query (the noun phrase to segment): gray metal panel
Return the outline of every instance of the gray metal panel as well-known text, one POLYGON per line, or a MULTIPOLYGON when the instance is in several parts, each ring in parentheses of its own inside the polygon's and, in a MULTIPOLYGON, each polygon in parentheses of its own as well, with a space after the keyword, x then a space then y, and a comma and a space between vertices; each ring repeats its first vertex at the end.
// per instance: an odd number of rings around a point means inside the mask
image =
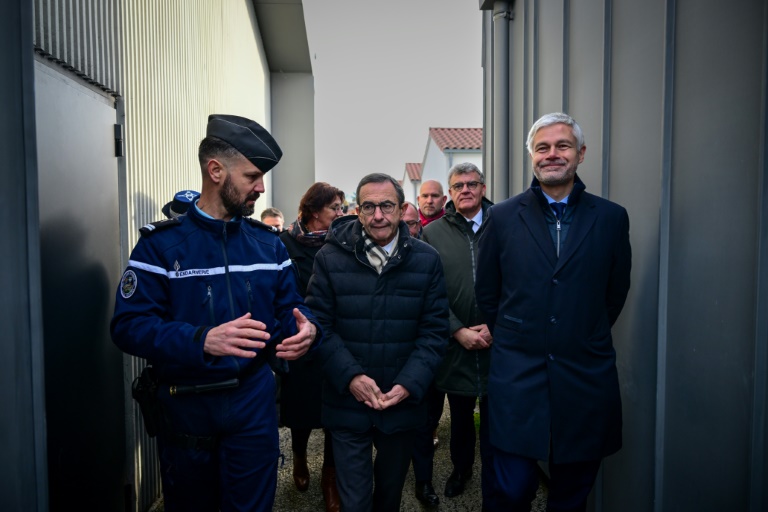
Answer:
MULTIPOLYGON (((273 73, 271 77, 272 83, 272 112, 274 120, 272 133, 282 148, 284 155, 280 163, 271 173, 272 205, 281 210, 285 218, 286 225, 296 219, 300 200, 306 191, 315 181, 314 108, 314 82, 312 74, 300 73, 273 73)), ((330 183, 335 186, 339 184, 330 183)))
MULTIPOLYGON (((611 31, 614 37, 605 44, 611 48, 611 59, 608 64, 611 93, 610 103, 606 103, 610 146, 604 149, 609 158, 604 164, 610 175, 610 199, 624 206, 630 215, 630 236, 633 252, 632 286, 626 306, 613 330, 622 392, 624 423, 624 446, 619 453, 607 459, 604 464, 603 506, 606 511, 616 510, 639 512, 653 509, 655 443, 657 340, 660 257, 663 164, 662 135, 663 130, 664 28, 664 0, 646 2, 613 2, 611 8, 611 31)), ((588 141, 600 138, 600 131, 586 133, 588 141)), ((587 150, 587 159, 596 157, 595 153, 587 150)), ((590 181, 588 187, 599 187, 590 181)))
POLYGON ((748 496, 754 356, 757 208, 761 133, 762 71, 766 63, 762 38, 764 2, 741 0, 722 10, 720 1, 677 1, 674 129, 671 196, 670 261, 668 355, 665 486, 663 498, 666 510, 747 510, 748 496), (693 481, 708 492, 683 496, 677 490, 693 481), (708 461, 707 465, 690 463, 695 460, 708 461))
POLYGON ((585 134, 587 147, 585 164, 580 167, 579 174, 585 181, 592 193, 604 196, 603 184, 603 147, 601 138, 603 119, 606 84, 610 82, 610 78, 604 75, 604 56, 610 45, 606 45, 604 24, 605 20, 604 7, 598 2, 575 2, 567 12, 569 16, 564 19, 566 26, 570 26, 570 38, 565 41, 564 59, 568 69, 568 74, 564 76, 564 89, 567 93, 563 103, 564 110, 577 119, 585 134))
MULTIPOLYGON (((762 84, 762 127, 759 170, 759 187, 758 220, 759 224, 757 286, 757 298, 755 306, 756 323, 755 344, 755 364, 754 368, 755 384, 753 406, 751 454, 750 511, 755 512, 768 510, 768 473, 768 313, 768 247, 768 66, 764 66, 762 84)), ((763 55, 768 55, 768 9, 764 11, 763 30, 763 55)))
MULTIPOLYGON (((496 126, 527 127, 541 114, 563 104, 585 128, 588 150, 580 173, 591 189, 625 206, 630 214, 633 254, 632 288, 624 312, 614 328, 624 408, 624 449, 605 461, 594 504, 597 510, 766 510, 768 371, 768 249, 766 165, 768 84, 768 5, 762 0, 743 0, 726 5, 712 1, 654 0, 640 3, 629 0, 586 0, 582 2, 518 1, 510 28, 510 120, 497 119, 508 109, 489 106, 496 119, 485 128, 491 138, 496 126), (555 76, 561 62, 564 72, 555 76)), ((523 158, 513 134, 510 138, 513 193, 523 158)), ((509 171, 494 165, 504 148, 495 146, 489 157, 488 176, 509 171)), ((498 39, 485 34, 486 45, 498 44, 498 39)))
POLYGON ((534 30, 537 35, 535 41, 537 57, 533 65, 537 83, 536 93, 539 98, 534 103, 534 117, 537 118, 545 113, 562 111, 564 107, 563 93, 566 86, 565 77, 563 72, 567 58, 566 40, 564 40, 565 32, 564 5, 567 0, 549 0, 535 3, 536 15, 538 21, 534 30))
POLYGON ((115 292, 121 271, 118 222, 117 165, 114 155, 114 135, 115 111, 112 102, 62 74, 60 69, 37 61, 35 73, 40 202, 41 277, 46 361, 45 368, 48 436, 49 492, 51 509, 60 510, 76 503, 86 510, 123 510, 125 506, 125 444, 122 354, 111 342, 109 328, 115 292))
POLYGON ((43 348, 41 320, 39 238, 36 144, 34 110, 33 58, 30 49, 32 41, 32 6, 26 0, 4 2, 0 22, 0 104, 0 150, 5 158, 2 170, 3 186, 0 190, 0 232, 3 240, 0 244, 0 309, 0 346, 4 355, 0 360, 0 408, 3 412, 0 424, 0 504, 3 511, 48 511, 45 414, 44 407, 43 348))
POLYGON ((303 6, 301 0, 253 0, 259 28, 263 39, 270 71, 286 73, 311 73, 312 69, 306 32, 303 6))

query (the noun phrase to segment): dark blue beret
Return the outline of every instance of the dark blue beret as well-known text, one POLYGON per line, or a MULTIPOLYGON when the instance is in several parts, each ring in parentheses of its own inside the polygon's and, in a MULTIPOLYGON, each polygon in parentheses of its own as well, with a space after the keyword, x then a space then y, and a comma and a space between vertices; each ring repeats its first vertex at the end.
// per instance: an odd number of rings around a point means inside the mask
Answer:
POLYGON ((265 173, 272 169, 279 161, 282 156, 282 150, 269 132, 256 122, 239 116, 214 114, 208 117, 207 136, 216 137, 223 140, 235 148, 261 171, 265 173))

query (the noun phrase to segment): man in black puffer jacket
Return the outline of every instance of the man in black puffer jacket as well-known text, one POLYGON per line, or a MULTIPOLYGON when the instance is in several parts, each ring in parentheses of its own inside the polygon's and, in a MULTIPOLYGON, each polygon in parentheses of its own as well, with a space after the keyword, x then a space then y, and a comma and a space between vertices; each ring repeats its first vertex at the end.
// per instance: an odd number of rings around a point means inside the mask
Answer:
POLYGON ((442 267, 438 253, 426 244, 410 237, 407 226, 401 219, 405 195, 398 182, 386 174, 371 174, 362 179, 357 189, 359 217, 341 217, 332 223, 326 245, 318 252, 305 303, 317 316, 326 336, 319 356, 323 362, 324 376, 322 422, 332 435, 342 509, 353 512, 378 511, 399 511, 401 494, 409 464, 414 433, 426 420, 425 394, 443 357, 448 336, 448 305, 442 267), (372 462, 372 445, 377 449, 376 461, 372 462))

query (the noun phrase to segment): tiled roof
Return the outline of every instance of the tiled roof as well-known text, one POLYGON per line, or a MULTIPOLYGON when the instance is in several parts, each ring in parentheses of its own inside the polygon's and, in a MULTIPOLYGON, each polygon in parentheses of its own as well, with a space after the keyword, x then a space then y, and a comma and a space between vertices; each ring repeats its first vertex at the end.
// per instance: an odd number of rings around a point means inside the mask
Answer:
POLYGON ((422 167, 422 163, 406 163, 405 166, 408 177, 411 181, 420 181, 421 179, 422 167))
POLYGON ((442 151, 451 150, 480 150, 482 146, 483 131, 482 128, 430 128, 429 131, 430 136, 442 151))

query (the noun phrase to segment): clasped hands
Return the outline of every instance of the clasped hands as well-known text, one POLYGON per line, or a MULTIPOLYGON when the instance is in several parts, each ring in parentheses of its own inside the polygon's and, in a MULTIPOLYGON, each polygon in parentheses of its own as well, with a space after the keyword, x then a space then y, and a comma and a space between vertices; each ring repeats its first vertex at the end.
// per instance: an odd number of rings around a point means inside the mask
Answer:
POLYGON ((453 337, 467 350, 477 350, 489 348, 493 341, 493 339, 486 324, 481 324, 476 326, 464 327, 458 329, 453 333, 453 337))
POLYGON ((410 395, 409 391, 401 385, 397 384, 387 393, 382 393, 375 381, 366 375, 362 374, 354 377, 350 383, 349 390, 358 401, 363 403, 369 407, 378 410, 383 410, 395 405, 405 399, 410 395))
MULTIPOLYGON (((247 358, 254 358, 256 354, 253 349, 263 349, 270 338, 270 334, 265 330, 267 325, 260 321, 252 319, 250 312, 232 321, 220 325, 209 330, 204 341, 204 352, 214 356, 225 356, 230 355, 247 358)), ((317 329, 298 308, 293 308, 293 315, 296 320, 297 334, 285 339, 275 347, 277 357, 288 360, 294 360, 305 354, 309 349, 317 334, 317 329)))

